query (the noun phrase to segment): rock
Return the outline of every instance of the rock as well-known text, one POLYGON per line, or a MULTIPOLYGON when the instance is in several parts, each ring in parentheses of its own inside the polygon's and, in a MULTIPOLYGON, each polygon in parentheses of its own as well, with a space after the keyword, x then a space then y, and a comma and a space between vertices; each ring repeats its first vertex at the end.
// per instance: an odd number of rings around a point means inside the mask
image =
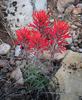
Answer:
MULTIPOLYGON (((70 51, 72 50, 69 50, 67 55, 63 61, 63 63, 67 65, 68 66, 71 64, 77 63, 81 61, 82 55, 81 53, 70 51), (71 59, 71 60, 68 59, 72 58, 71 59)), ((78 66, 77 65, 77 67, 78 67, 78 66)))
POLYGON ((58 0, 57 5, 57 10, 61 13, 63 13, 66 7, 73 3, 74 3, 75 0, 58 0))
POLYGON ((60 98, 60 100, 80 100, 77 98, 80 98, 76 95, 72 94, 63 93, 60 98))
MULTIPOLYGON (((60 96, 60 100, 78 100, 79 96, 81 96, 82 94, 82 83, 81 85, 82 81, 82 63, 81 58, 82 60, 82 54, 80 53, 75 52, 71 51, 70 50, 64 59, 62 63, 62 65, 60 69, 58 71, 55 76, 58 80, 60 89, 60 94, 61 92, 60 96)), ((54 81, 54 76, 53 79, 54 81)))
POLYGON ((22 63, 22 61, 21 60, 17 60, 15 61, 16 65, 16 66, 20 66, 22 63))
POLYGON ((58 60, 62 59, 67 55, 68 51, 64 51, 63 53, 55 53, 54 55, 54 59, 58 60))
POLYGON ((82 3, 79 3, 75 6, 81 8, 82 8, 82 3))
POLYGON ((45 10, 46 12, 47 8, 47 0, 35 0, 35 9, 36 11, 45 10))
POLYGON ((26 67, 27 63, 26 65, 26 60, 22 60, 24 59, 16 61, 16 66, 17 66, 22 69, 25 67, 26 67))
POLYGON ((82 24, 81 23, 77 21, 78 22, 74 22, 75 25, 79 27, 82 27, 82 24))
POLYGON ((73 46, 71 46, 71 50, 74 51, 76 51, 76 48, 73 46))
POLYGON ((74 8, 72 12, 72 13, 78 15, 76 14, 81 14, 82 12, 82 8, 78 7, 76 8, 74 8))
POLYGON ((11 78, 15 79, 17 84, 19 84, 23 85, 24 83, 23 76, 21 71, 19 67, 18 67, 11 73, 10 77, 11 75, 11 78))
POLYGON ((78 27, 75 25, 71 25, 72 30, 73 29, 77 29, 78 27))
POLYGON ((22 60, 22 63, 19 67, 23 69, 25 66, 26 68, 27 62, 26 60, 22 60))
POLYGON ((4 12, 4 17, 6 21, 7 19, 8 24, 10 27, 12 31, 14 31, 20 28, 25 26, 31 22, 32 22, 32 17, 33 9, 31 4, 31 0, 10 0, 6 1, 6 0, 4 2, 6 6, 6 8, 4 12))
POLYGON ((71 32, 70 32, 72 35, 73 39, 77 39, 79 34, 78 35, 76 30, 71 30, 71 32))
POLYGON ((0 55, 4 55, 8 53, 10 51, 11 47, 10 45, 6 43, 2 43, 0 46, 0 55))
POLYGON ((15 56, 18 57, 21 53, 21 45, 17 45, 15 49, 15 56))
POLYGON ((70 6, 66 8, 65 12, 66 14, 70 14, 75 7, 73 4, 71 5, 70 6))
POLYGON ((8 63, 8 61, 6 60, 0 60, 0 68, 6 67, 8 63))
POLYGON ((82 48, 79 48, 78 52, 82 53, 82 48))
POLYGON ((59 0, 47 0, 47 3, 48 7, 52 8, 50 9, 56 8, 57 4, 57 1, 59 0))
MULTIPOLYGON (((63 59, 66 55, 68 51, 64 51, 63 53, 55 53, 54 56, 53 60, 58 60, 63 59)), ((49 51, 44 51, 43 56, 45 59, 49 59, 50 60, 51 59, 51 55, 49 51)))

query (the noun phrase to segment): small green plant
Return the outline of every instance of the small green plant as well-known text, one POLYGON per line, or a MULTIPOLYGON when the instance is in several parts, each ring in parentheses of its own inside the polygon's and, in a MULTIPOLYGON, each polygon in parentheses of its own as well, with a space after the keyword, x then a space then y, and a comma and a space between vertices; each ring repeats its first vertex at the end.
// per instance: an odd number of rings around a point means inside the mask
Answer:
POLYGON ((23 68, 23 73, 24 81, 27 87, 27 92, 31 92, 36 91, 40 92, 41 91, 47 86, 48 86, 49 81, 48 78, 47 78, 42 74, 40 70, 36 69, 38 68, 36 67, 32 64, 31 64, 27 65, 27 66, 24 70, 23 68))

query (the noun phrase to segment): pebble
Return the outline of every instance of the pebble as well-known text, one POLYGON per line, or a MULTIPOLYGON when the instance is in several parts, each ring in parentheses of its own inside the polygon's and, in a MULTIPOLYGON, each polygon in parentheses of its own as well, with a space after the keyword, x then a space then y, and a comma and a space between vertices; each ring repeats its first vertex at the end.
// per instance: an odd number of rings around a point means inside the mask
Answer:
POLYGON ((75 25, 79 27, 82 27, 82 24, 81 23, 77 21, 78 22, 74 22, 75 25))
POLYGON ((20 49, 21 45, 17 45, 15 49, 15 57, 18 57, 21 53, 21 47, 20 49))
POLYGON ((57 10, 61 13, 63 13, 66 7, 75 2, 75 0, 58 0, 57 5, 57 10))
POLYGON ((80 47, 79 52, 82 53, 82 48, 81 49, 80 47))
POLYGON ((0 60, 0 68, 2 68, 6 66, 7 66, 8 62, 7 60, 0 60))
POLYGON ((11 48, 11 46, 10 45, 6 43, 2 43, 0 46, 0 55, 4 55, 8 53, 9 53, 9 52, 11 48))
POLYGON ((17 84, 19 84, 23 85, 24 83, 23 76, 21 71, 19 67, 17 67, 11 74, 10 76, 12 76, 10 77, 15 79, 17 84))
POLYGON ((79 28, 77 26, 73 25, 71 25, 71 28, 75 29, 79 28))
POLYGON ((64 58, 68 52, 69 51, 65 51, 62 53, 55 53, 54 55, 54 59, 59 60, 64 58))
POLYGON ((82 8, 82 3, 79 3, 75 6, 78 7, 82 8))
MULTIPOLYGON (((63 58, 64 58, 68 51, 64 51, 63 53, 55 53, 54 56, 53 60, 56 59, 54 60, 59 60, 63 58)), ((50 60, 51 59, 51 55, 49 51, 45 51, 43 56, 44 56, 45 59, 49 59, 50 60)))
POLYGON ((65 12, 66 14, 70 14, 75 7, 73 4, 71 5, 70 6, 66 8, 65 12))
POLYGON ((76 14, 81 14, 82 12, 82 8, 78 7, 77 7, 73 9, 72 13, 78 15, 76 14))

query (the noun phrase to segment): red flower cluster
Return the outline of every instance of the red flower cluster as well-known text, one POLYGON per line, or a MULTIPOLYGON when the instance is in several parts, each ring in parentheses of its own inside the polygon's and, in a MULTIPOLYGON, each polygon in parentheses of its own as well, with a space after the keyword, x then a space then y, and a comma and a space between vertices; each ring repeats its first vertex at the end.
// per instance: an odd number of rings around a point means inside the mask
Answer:
POLYGON ((53 31, 51 34, 53 38, 53 41, 55 39, 57 46, 57 50, 61 51, 61 52, 67 48, 63 47, 69 43, 67 42, 66 39, 71 37, 68 32, 69 28, 68 22, 67 24, 65 21, 58 20, 57 22, 57 20, 54 22, 53 31))
POLYGON ((40 29, 44 27, 44 28, 48 26, 49 24, 49 17, 45 11, 41 11, 37 12, 35 11, 33 14, 33 21, 34 19, 33 24, 29 25, 32 27, 40 31, 40 29))
POLYGON ((69 28, 68 22, 67 24, 65 21, 58 20, 57 22, 57 19, 54 23, 54 25, 52 28, 50 25, 49 17, 46 13, 45 11, 40 11, 38 12, 34 12, 33 15, 33 21, 34 19, 33 23, 32 23, 28 26, 32 28, 31 29, 25 28, 21 29, 16 31, 17 35, 17 39, 18 43, 22 44, 23 45, 27 45, 27 48, 32 49, 32 48, 41 49, 50 49, 48 48, 54 46, 55 50, 63 51, 66 48, 64 47, 67 43, 66 39, 71 37, 69 36, 68 32, 69 28))
POLYGON ((49 36, 49 33, 51 30, 49 17, 46 12, 42 10, 43 11, 36 12, 36 10, 33 14, 33 24, 32 22, 29 26, 34 29, 37 29, 40 33, 44 35, 44 32, 46 37, 47 33, 49 36))
POLYGON ((49 44, 48 45, 48 40, 47 40, 41 36, 41 35, 38 31, 34 30, 35 29, 30 30, 27 28, 23 28, 21 29, 16 31, 17 35, 17 43, 23 45, 21 46, 25 46, 29 49, 33 49, 31 48, 41 49, 42 48, 46 49, 45 46, 46 48, 49 44))

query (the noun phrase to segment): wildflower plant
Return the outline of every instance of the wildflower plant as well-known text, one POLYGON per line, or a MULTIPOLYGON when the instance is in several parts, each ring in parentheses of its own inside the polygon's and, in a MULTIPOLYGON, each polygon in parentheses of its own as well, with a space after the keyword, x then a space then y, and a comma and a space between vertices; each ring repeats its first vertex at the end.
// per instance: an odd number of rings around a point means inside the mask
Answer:
POLYGON ((33 92, 34 90, 38 90, 38 92, 42 91, 45 87, 49 85, 49 82, 51 78, 47 75, 49 75, 49 72, 53 71, 52 64, 51 64, 53 60, 55 52, 64 52, 62 51, 66 50, 65 45, 66 45, 69 43, 65 40, 68 38, 70 38, 69 31, 69 24, 67 22, 60 20, 54 20, 53 26, 51 25, 49 16, 48 16, 46 12, 42 10, 43 11, 34 12, 33 15, 33 22, 31 23, 27 26, 16 31, 17 39, 16 38, 16 43, 19 44, 24 47, 24 48, 26 55, 27 65, 31 64, 33 64, 27 67, 26 65, 23 69, 23 77, 25 82, 24 83, 26 84, 27 88, 28 91, 33 92), (39 59, 37 58, 41 58, 42 54, 46 51, 51 51, 49 52, 51 56, 50 55, 50 60, 51 61, 43 59, 39 59), (47 62, 47 64, 46 65, 46 60, 47 62), (43 61, 41 60, 45 60, 43 61), (45 77, 46 76, 48 77, 45 77))
POLYGON ((17 37, 17 43, 18 43, 25 47, 26 48, 28 49, 26 50, 33 50, 40 51, 42 52, 46 50, 50 50, 51 51, 52 56, 53 55, 52 53, 59 52, 64 52, 62 51, 66 50, 65 45, 66 45, 69 43, 65 40, 68 38, 70 38, 69 31, 69 24, 67 22, 60 20, 54 20, 54 22, 53 26, 49 25, 51 24, 50 21, 49 17, 46 12, 42 10, 43 11, 38 11, 37 13, 36 10, 33 14, 33 23, 31 23, 27 26, 29 27, 25 27, 16 31, 17 37))

